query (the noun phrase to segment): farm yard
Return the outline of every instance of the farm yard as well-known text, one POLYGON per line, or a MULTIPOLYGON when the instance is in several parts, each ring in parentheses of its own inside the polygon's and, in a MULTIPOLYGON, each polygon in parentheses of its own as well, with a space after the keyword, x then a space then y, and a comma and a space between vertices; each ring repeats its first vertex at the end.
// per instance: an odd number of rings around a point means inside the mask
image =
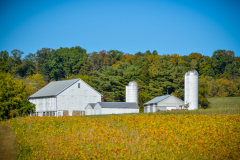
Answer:
POLYGON ((233 109, 221 102, 220 97, 216 99, 210 99, 212 108, 204 110, 199 108, 198 113, 190 112, 180 114, 180 111, 166 112, 162 112, 150 114, 132 114, 99 116, 61 117, 33 117, 17 118, 2 122, 0 124, 9 125, 13 130, 18 140, 19 152, 19 159, 238 159, 240 151, 240 118, 238 102, 239 98, 229 100, 233 104, 233 109), (213 114, 210 110, 218 110, 217 114, 213 114), (215 106, 215 102, 223 105, 218 108, 219 105, 215 106))

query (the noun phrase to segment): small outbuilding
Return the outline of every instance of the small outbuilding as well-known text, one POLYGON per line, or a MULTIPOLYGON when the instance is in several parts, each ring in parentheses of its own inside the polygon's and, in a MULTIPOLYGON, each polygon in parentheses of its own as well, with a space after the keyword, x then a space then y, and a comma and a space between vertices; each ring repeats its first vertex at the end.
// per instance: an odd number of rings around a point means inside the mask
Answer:
POLYGON ((85 111, 86 111, 86 115, 94 115, 94 106, 97 104, 95 103, 90 103, 86 106, 85 111))
POLYGON ((144 113, 154 112, 159 111, 167 111, 175 109, 183 109, 184 103, 184 101, 178 98, 173 95, 163 95, 165 96, 160 96, 153 99, 144 104, 144 113))
POLYGON ((86 107, 86 115, 92 115, 109 114, 116 114, 133 113, 139 113, 139 106, 134 102, 98 102, 94 104, 93 103, 89 103, 86 107))

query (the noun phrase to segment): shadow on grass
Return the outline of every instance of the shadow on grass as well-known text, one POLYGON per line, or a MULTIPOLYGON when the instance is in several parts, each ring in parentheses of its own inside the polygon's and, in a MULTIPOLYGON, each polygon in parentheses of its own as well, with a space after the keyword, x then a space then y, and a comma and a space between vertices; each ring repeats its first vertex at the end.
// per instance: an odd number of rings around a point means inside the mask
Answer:
POLYGON ((0 125, 0 160, 17 160, 18 158, 19 151, 17 143, 17 139, 13 131, 10 127, 11 126, 5 125, 0 125))

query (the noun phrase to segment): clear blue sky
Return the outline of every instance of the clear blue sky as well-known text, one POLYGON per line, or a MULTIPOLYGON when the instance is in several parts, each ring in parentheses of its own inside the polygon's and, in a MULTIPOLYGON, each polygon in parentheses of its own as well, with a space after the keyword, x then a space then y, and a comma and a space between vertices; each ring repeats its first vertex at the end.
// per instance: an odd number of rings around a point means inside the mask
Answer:
POLYGON ((236 56, 240 56, 240 0, 139 0, 75 0, 71 1, 63 0, 0 0, 0 51, 6 50, 10 53, 14 49, 22 50, 25 54, 34 53, 42 48, 47 47, 55 49, 62 47, 68 47, 79 46, 86 49, 89 54, 94 51, 109 50, 119 50, 127 53, 134 54, 139 51, 141 52, 157 50, 160 55, 176 53, 180 55, 187 55, 193 52, 198 52, 202 54, 211 56, 214 51, 218 49, 223 49, 235 51, 236 56))

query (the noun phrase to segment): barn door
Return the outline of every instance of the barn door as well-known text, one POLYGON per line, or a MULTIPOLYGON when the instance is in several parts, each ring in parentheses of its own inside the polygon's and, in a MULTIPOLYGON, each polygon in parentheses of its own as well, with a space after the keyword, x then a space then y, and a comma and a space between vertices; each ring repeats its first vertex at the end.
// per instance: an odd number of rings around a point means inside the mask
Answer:
POLYGON ((68 111, 64 110, 66 111, 63 111, 63 116, 68 116, 69 115, 68 111))

